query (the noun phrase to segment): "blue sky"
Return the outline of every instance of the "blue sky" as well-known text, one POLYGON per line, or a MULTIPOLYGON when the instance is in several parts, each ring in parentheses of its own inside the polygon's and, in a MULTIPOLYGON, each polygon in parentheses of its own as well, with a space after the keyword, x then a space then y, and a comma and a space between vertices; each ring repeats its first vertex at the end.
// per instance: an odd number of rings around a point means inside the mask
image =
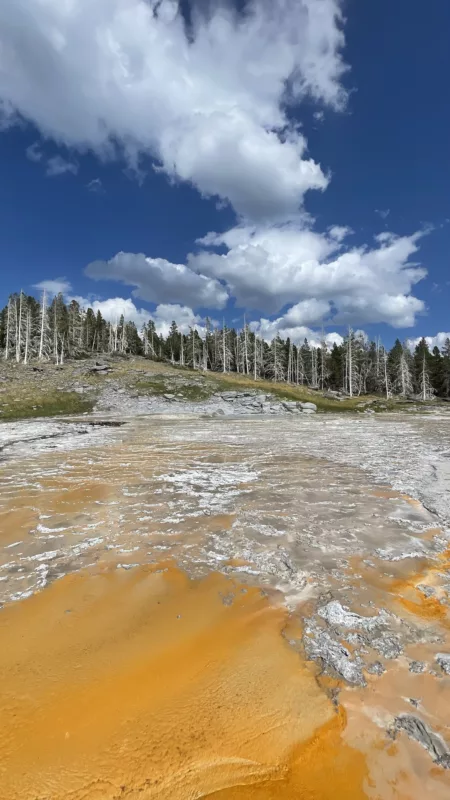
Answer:
POLYGON ((450 173, 448 137, 450 114, 448 99, 450 5, 443 0, 431 0, 426 8, 414 0, 368 3, 351 0, 262 0, 234 14, 231 3, 192 5, 191 41, 187 41, 182 12, 173 0, 76 0, 70 5, 54 0, 4 0, 0 9, 0 225, 3 248, 0 276, 0 303, 13 291, 59 288, 113 317, 123 310, 140 324, 150 313, 163 332, 173 317, 183 326, 201 324, 205 316, 242 324, 244 314, 267 339, 277 332, 299 339, 322 328, 342 334, 348 323, 390 343, 396 338, 435 337, 448 331, 450 227, 448 192, 450 173))

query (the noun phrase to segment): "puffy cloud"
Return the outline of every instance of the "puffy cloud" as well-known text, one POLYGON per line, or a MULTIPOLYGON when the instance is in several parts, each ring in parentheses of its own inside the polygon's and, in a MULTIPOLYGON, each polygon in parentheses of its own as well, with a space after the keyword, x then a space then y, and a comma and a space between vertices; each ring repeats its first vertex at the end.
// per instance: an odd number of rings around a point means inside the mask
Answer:
POLYGON ((72 286, 70 282, 64 277, 59 278, 44 280, 40 282, 32 285, 37 289, 45 292, 50 295, 56 295, 60 293, 67 295, 72 291, 72 286))
POLYGON ((275 313, 287 305, 307 300, 315 300, 316 318, 309 317, 309 323, 318 322, 326 316, 324 303, 329 305, 329 314, 335 324, 356 324, 376 322, 385 322, 396 327, 406 327, 414 324, 416 315, 425 311, 425 303, 411 294, 413 286, 428 274, 425 269, 408 260, 418 249, 418 243, 423 231, 401 237, 388 232, 377 236, 374 245, 343 249, 342 242, 349 233, 349 229, 334 227, 323 235, 308 228, 290 224, 276 227, 257 227, 239 226, 221 234, 210 233, 198 242, 206 248, 188 258, 188 265, 201 273, 224 281, 240 306, 275 313), (213 251, 214 247, 224 247, 227 251, 221 255, 213 251))
POLYGON ((194 313, 192 309, 188 307, 175 304, 160 304, 150 316, 155 323, 157 333, 167 337, 172 321, 176 322, 179 329, 183 334, 188 334, 191 328, 195 328, 201 335, 204 331, 204 319, 194 313))
MULTIPOLYGON (((104 319, 116 325, 123 314, 126 321, 134 322, 139 330, 150 320, 154 321, 157 333, 167 337, 172 321, 175 321, 182 332, 187 334, 193 326, 202 334, 204 320, 190 308, 176 304, 159 304, 153 312, 137 307, 131 298, 125 298, 117 297, 104 300, 92 300, 88 298, 75 297, 82 308, 91 308, 96 315, 99 311, 104 319)), ((68 300, 73 299, 68 296, 68 300)))
POLYGON ((317 324, 355 325, 384 322, 395 327, 409 327, 415 324, 416 316, 425 311, 425 303, 412 294, 413 286, 426 276, 426 270, 409 259, 416 252, 423 232, 401 237, 388 233, 379 234, 373 245, 345 249, 342 242, 352 232, 342 227, 334 227, 324 234, 291 223, 283 226, 260 227, 238 226, 221 234, 209 233, 198 242, 203 248, 188 257, 187 264, 174 264, 164 259, 148 257, 142 254, 120 253, 109 261, 92 262, 85 271, 91 278, 117 281, 136 287, 132 295, 157 303, 176 303, 194 308, 224 308, 229 296, 235 298, 239 307, 275 314, 288 306, 284 327, 288 329, 317 324), (226 253, 219 254, 214 250, 220 246, 226 253))
POLYGON ((28 159, 36 163, 42 160, 43 154, 41 150, 38 142, 34 142, 33 144, 26 148, 26 155, 28 159))
POLYGON ((217 195, 230 202, 236 211, 247 218, 285 219, 296 214, 304 194, 309 188, 324 189, 329 181, 319 165, 308 156, 304 135, 288 121, 288 105, 307 96, 335 108, 342 108, 346 100, 341 80, 345 68, 340 54, 344 44, 340 0, 252 0, 242 15, 220 3, 208 5, 207 13, 194 8, 189 36, 178 3, 172 0, 4 0, 0 5, 0 98, 3 126, 14 124, 18 114, 34 123, 44 136, 84 152, 88 147, 103 157, 114 157, 123 152, 130 166, 139 169, 140 156, 147 153, 159 161, 159 168, 172 178, 192 182, 204 195, 217 195))
POLYGON ((83 308, 91 308, 96 315, 99 311, 104 319, 116 325, 123 314, 126 321, 135 323, 139 330, 143 325, 150 317, 150 312, 144 309, 138 309, 131 298, 126 299, 118 297, 101 300, 92 300, 80 297, 75 298, 83 308))
POLYGON ((57 155, 48 159, 47 163, 46 174, 49 177, 59 176, 68 173, 77 174, 79 168, 77 163, 65 159, 59 155, 57 155))
POLYGON ((259 336, 267 342, 271 342, 278 334, 281 338, 285 339, 289 337, 294 344, 302 344, 306 337, 311 346, 319 347, 324 341, 328 349, 331 349, 335 343, 339 345, 343 343, 343 338, 338 332, 321 332, 304 325, 292 325, 290 321, 286 319, 286 315, 272 321, 262 318, 258 321, 250 323, 250 328, 259 336))
MULTIPOLYGON (((426 336, 425 339, 431 351, 436 345, 440 349, 442 349, 447 339, 450 339, 450 332, 440 332, 433 336, 426 336)), ((411 338, 407 340, 407 345, 412 351, 417 345, 421 341, 422 337, 417 337, 411 339, 411 338)))
POLYGON ((89 192, 100 194, 104 194, 105 192, 102 182, 100 178, 95 178, 88 182, 86 186, 89 192))
POLYGON ((59 154, 56 155, 47 159, 42 151, 38 142, 34 142, 33 144, 26 148, 26 155, 28 159, 36 163, 43 161, 46 165, 46 175, 49 177, 53 177, 68 173, 77 174, 79 167, 77 163, 72 160, 65 159, 59 154))
POLYGON ((99 280, 116 280, 136 288, 133 292, 133 296, 156 303, 179 303, 193 307, 223 308, 228 298, 228 293, 217 279, 197 274, 185 265, 175 264, 161 258, 149 258, 143 254, 119 253, 108 261, 95 261, 87 266, 86 273, 89 277, 99 280))

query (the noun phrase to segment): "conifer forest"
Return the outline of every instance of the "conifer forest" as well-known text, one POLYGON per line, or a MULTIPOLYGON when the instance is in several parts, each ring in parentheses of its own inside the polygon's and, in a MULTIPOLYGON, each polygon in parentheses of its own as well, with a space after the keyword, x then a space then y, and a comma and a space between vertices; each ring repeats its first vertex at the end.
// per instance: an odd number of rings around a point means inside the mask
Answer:
POLYGON ((277 336, 269 342, 261 338, 246 323, 241 329, 213 326, 208 319, 202 329, 193 328, 187 333, 181 332, 174 320, 167 336, 159 335, 151 318, 139 331, 134 322, 121 318, 114 323, 105 320, 99 312, 84 308, 74 299, 66 303, 62 294, 49 298, 44 292, 39 300, 20 291, 10 296, 7 304, 0 313, 0 355, 3 360, 24 364, 34 361, 51 361, 58 365, 66 360, 105 355, 140 355, 156 361, 165 362, 198 370, 248 375, 256 380, 260 378, 353 396, 378 394, 387 398, 395 396, 425 400, 450 397, 450 339, 446 340, 442 349, 435 346, 431 352, 423 337, 413 350, 398 339, 389 351, 380 340, 370 342, 363 333, 349 328, 342 344, 327 345, 324 338, 318 346, 305 340, 300 344, 277 336))

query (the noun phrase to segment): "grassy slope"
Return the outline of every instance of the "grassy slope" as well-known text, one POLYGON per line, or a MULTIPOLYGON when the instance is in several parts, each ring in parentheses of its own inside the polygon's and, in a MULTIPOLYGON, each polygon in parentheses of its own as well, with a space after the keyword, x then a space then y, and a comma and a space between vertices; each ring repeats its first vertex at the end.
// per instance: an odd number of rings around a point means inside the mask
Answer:
POLYGON ((172 394, 188 401, 199 401, 208 399, 215 392, 228 390, 243 391, 250 389, 273 394, 281 399, 314 402, 321 412, 349 412, 361 409, 361 403, 371 403, 371 407, 377 411, 380 405, 396 411, 412 408, 396 398, 387 402, 384 398, 364 396, 340 401, 325 397, 319 392, 300 387, 263 380, 254 381, 250 376, 195 371, 137 357, 129 359, 115 358, 109 360, 113 371, 107 376, 89 374, 89 362, 68 362, 62 369, 50 364, 41 365, 39 373, 29 367, 0 364, 0 422, 26 418, 83 413, 92 410, 97 394, 108 380, 132 393, 161 395, 172 394), (84 394, 79 394, 72 389, 80 385, 84 387, 84 394))
MULTIPOLYGON (((295 386, 263 380, 254 380, 248 376, 232 373, 228 374, 218 373, 203 373, 185 368, 170 367, 166 365, 153 364, 148 377, 141 378, 134 384, 139 393, 158 394, 175 393, 187 400, 201 400, 206 399, 216 392, 232 390, 236 391, 255 390, 270 393, 282 399, 316 403, 319 410, 329 412, 344 412, 353 411, 363 402, 378 401, 384 404, 383 399, 369 396, 350 398, 340 401, 324 397, 321 392, 310 390, 303 386, 295 386)), ((388 404, 397 408, 398 404, 394 401, 388 404)))
POLYGON ((25 397, 16 399, 13 397, 8 397, 1 402, 0 407, 1 412, 0 421, 12 421, 20 419, 25 419, 43 417, 50 417, 58 415, 68 415, 79 414, 91 411, 93 407, 93 401, 79 396, 78 393, 53 391, 55 392, 40 394, 35 394, 31 397, 25 397))

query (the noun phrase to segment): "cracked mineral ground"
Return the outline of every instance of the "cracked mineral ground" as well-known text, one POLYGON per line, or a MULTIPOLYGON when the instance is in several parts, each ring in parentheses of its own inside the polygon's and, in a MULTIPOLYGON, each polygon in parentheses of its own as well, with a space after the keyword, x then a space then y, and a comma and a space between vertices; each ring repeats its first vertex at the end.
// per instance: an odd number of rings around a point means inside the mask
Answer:
POLYGON ((436 415, 305 415, 270 418, 165 415, 121 419, 43 420, 6 424, 0 428, 0 629, 1 797, 10 800, 108 800, 139 797, 166 800, 280 798, 318 800, 447 800, 450 795, 450 430, 448 418, 436 415))

